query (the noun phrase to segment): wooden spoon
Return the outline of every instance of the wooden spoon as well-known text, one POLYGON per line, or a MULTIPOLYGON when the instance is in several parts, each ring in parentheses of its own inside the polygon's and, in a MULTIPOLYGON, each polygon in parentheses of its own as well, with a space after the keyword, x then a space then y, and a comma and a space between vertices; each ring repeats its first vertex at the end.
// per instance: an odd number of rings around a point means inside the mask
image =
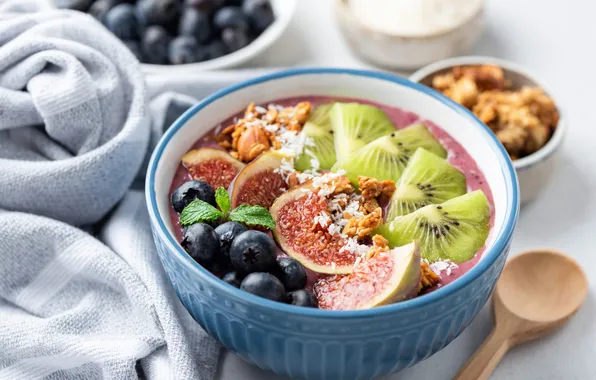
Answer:
POLYGON ((538 338, 550 333, 568 321, 578 310, 585 300, 588 290, 588 282, 584 272, 576 261, 560 252, 552 250, 533 250, 524 252, 510 259, 506 265, 496 287, 493 298, 493 306, 495 325, 492 332, 454 379, 459 380, 472 380, 487 379, 507 351, 518 344, 538 338))

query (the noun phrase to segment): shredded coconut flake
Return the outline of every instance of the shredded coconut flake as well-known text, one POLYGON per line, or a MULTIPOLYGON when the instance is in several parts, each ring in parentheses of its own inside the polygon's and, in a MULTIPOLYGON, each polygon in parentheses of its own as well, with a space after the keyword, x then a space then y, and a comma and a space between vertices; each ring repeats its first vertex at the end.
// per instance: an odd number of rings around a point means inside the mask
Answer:
POLYGON ((265 107, 259 106, 255 106, 255 111, 259 113, 259 114, 263 114, 267 113, 267 109, 263 108, 265 107))
POLYGON ((318 223, 322 228, 326 227, 329 223, 331 219, 329 215, 327 213, 323 212, 322 211, 319 215, 315 216, 314 221, 315 225, 316 224, 318 223))
POLYGON ((443 261, 438 261, 429 265, 429 266, 433 272, 439 276, 444 272, 447 276, 451 276, 453 270, 458 268, 458 265, 453 262, 449 260, 441 260, 443 261))

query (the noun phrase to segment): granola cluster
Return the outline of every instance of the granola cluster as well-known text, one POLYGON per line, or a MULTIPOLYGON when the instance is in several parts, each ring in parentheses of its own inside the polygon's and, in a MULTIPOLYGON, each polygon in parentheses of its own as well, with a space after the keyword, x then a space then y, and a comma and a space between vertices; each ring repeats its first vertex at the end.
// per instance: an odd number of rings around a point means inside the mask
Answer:
POLYGON ((440 277, 431 269, 429 265, 426 261, 421 261, 421 278, 419 286, 419 292, 427 289, 434 286, 439 283, 440 277))
POLYGON ((525 86, 520 89, 512 89, 511 83, 506 79, 503 71, 500 67, 489 65, 457 66, 447 73, 435 76, 432 81, 432 86, 455 101, 470 109, 483 122, 489 126, 506 148, 512 159, 517 159, 532 154, 544 146, 550 138, 559 120, 559 114, 553 100, 539 88, 525 86))
POLYGON ((351 237, 355 237, 359 240, 363 240, 370 236, 374 230, 380 226, 383 222, 383 213, 378 201, 382 197, 390 198, 395 190, 395 182, 387 180, 383 181, 369 177, 359 176, 358 181, 362 197, 360 201, 360 206, 358 211, 363 215, 359 218, 352 216, 343 230, 343 234, 351 237))
POLYGON ((243 116, 234 123, 224 128, 216 137, 218 144, 229 151, 233 157, 245 162, 249 162, 265 151, 272 149, 279 149, 283 146, 279 136, 288 131, 296 133, 300 132, 309 115, 311 108, 311 102, 301 102, 292 107, 282 107, 271 105, 267 108, 260 107, 251 102, 246 109, 243 116))

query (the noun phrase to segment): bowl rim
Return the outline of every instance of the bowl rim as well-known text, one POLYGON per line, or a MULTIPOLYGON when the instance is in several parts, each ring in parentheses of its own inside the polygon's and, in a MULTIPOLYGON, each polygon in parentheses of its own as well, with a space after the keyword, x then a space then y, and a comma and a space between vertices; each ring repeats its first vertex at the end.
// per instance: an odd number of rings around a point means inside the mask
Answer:
POLYGON ((468 285, 486 272, 506 250, 511 240, 517 221, 520 207, 517 175, 507 153, 494 134, 472 112, 431 88, 396 75, 374 71, 336 68, 298 68, 277 72, 241 82, 218 91, 207 97, 181 115, 164 134, 156 145, 150 160, 145 185, 146 202, 151 223, 157 236, 175 258, 199 276, 211 286, 236 298, 262 308, 275 310, 275 312, 308 317, 339 319, 361 318, 391 314, 405 310, 419 308, 436 302, 468 285), (193 260, 183 249, 166 227, 157 207, 155 185, 156 170, 165 148, 174 135, 197 113, 216 100, 241 89, 274 80, 302 75, 350 75, 383 80, 419 91, 439 101, 473 123, 486 132, 486 137, 495 144, 495 151, 500 152, 501 172, 506 181, 507 203, 503 227, 495 238, 493 245, 483 253, 483 258, 462 276, 449 284, 423 296, 397 303, 361 310, 351 310, 341 311, 299 307, 262 298, 240 290, 222 281, 193 260))
POLYGON ((502 59, 488 56, 462 56, 445 59, 435 62, 421 68, 412 74, 409 79, 417 83, 426 78, 440 71, 459 65, 468 65, 491 64, 516 73, 521 76, 534 83, 545 91, 553 100, 559 113, 559 120, 556 126, 555 131, 547 143, 537 151, 520 159, 513 161, 513 165, 517 171, 524 171, 547 159, 558 149, 562 142, 567 129, 567 124, 565 120, 565 113, 563 105, 555 95, 550 86, 544 83, 544 81, 531 74, 528 69, 516 63, 502 59))

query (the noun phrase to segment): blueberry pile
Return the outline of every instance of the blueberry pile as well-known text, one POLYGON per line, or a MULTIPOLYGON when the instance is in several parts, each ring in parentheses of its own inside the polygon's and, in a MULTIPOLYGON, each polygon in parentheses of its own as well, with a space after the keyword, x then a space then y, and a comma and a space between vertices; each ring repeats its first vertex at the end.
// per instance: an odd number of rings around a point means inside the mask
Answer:
POLYGON ((269 0, 55 0, 58 8, 67 8, 89 13, 101 22, 128 46, 141 62, 162 65, 201 62, 217 58, 245 47, 263 32, 275 19, 269 0))
MULTIPOLYGON (((243 224, 231 221, 220 223, 195 223, 184 228, 181 245, 194 260, 229 284, 261 297, 280 302, 290 303, 297 306, 316 307, 316 299, 310 291, 304 289, 307 282, 307 274, 305 268, 297 261, 288 257, 276 257, 276 246, 272 238, 266 233, 248 228, 243 224)), ((206 182, 194 180, 185 183, 173 191, 171 198, 172 206, 177 213, 197 198, 208 203, 214 203, 214 191, 206 182)))

